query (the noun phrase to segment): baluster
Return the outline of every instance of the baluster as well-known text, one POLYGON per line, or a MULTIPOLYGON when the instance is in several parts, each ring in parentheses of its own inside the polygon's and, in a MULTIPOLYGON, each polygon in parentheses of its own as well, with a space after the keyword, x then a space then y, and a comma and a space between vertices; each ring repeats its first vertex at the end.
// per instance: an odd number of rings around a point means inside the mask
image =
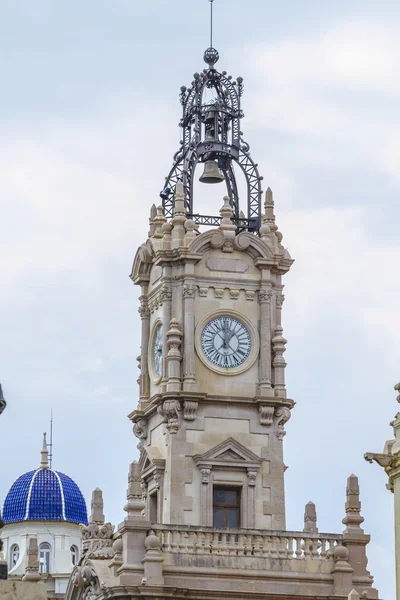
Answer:
POLYGON ((188 552, 187 543, 188 539, 188 535, 186 531, 180 531, 179 534, 179 549, 180 553, 185 554, 188 552))
POLYGON ((178 553, 179 551, 179 535, 178 531, 174 530, 172 531, 171 532, 171 553, 178 553))
POLYGON ((336 544, 336 540, 330 539, 329 542, 329 547, 328 552, 327 554, 329 559, 332 558, 333 558, 334 548, 336 544))
POLYGON ((249 556, 253 555, 253 535, 251 534, 247 534, 246 537, 245 556, 249 556))
POLYGON ((294 541, 291 537, 287 539, 287 552, 286 554, 287 558, 293 558, 294 551, 293 549, 294 541))
POLYGON ((206 532, 205 534, 204 541, 204 552, 207 553, 207 554, 212 552, 211 541, 211 534, 210 532, 206 532))
POLYGON ((259 535, 255 535, 254 538, 254 556, 258 556, 257 557, 261 556, 260 545, 261 540, 261 536, 259 535))
POLYGON ((229 545, 228 543, 229 549, 229 554, 232 555, 237 555, 237 536, 234 534, 230 534, 228 537, 229 541, 229 545))
POLYGON ((219 534, 215 532, 214 532, 211 546, 211 550, 212 554, 218 554, 220 550, 219 538, 219 534))
POLYGON ((227 534, 225 533, 221 533, 223 534, 220 534, 221 539, 220 546, 220 553, 223 555, 228 555, 229 553, 227 546, 227 534))
POLYGON ((270 544, 271 540, 270 536, 265 536, 264 534, 262 542, 262 555, 264 558, 268 558, 270 554, 270 544))
POLYGON ((287 538, 283 537, 280 537, 279 539, 278 554, 279 558, 286 558, 287 554, 287 538))
POLYGON ((311 543, 311 556, 313 560, 321 558, 319 556, 319 552, 320 544, 319 540, 315 539, 313 539, 311 543))
POLYGON ((320 540, 321 545, 321 549, 320 554, 321 559, 326 559, 327 556, 326 545, 327 540, 323 539, 320 540))
POLYGON ((237 556, 244 556, 245 552, 246 544, 246 536, 243 534, 239 534, 238 537, 237 556))
POLYGON ((296 542, 296 550, 295 552, 296 558, 301 558, 302 556, 302 538, 297 537, 295 538, 296 542))
POLYGON ((278 552, 279 542, 279 538, 275 536, 273 536, 272 539, 271 558, 278 558, 279 556, 278 552))
POLYGON ((202 532, 197 532, 196 535, 195 552, 198 554, 204 554, 204 549, 203 545, 204 541, 204 533, 202 532))
POLYGON ((190 531, 188 535, 188 539, 187 550, 188 553, 194 553, 196 534, 196 533, 192 531, 190 531))
POLYGON ((163 530, 159 532, 157 532, 160 537, 162 551, 165 552, 170 552, 170 541, 169 536, 170 532, 167 530, 163 530))
POLYGON ((309 559, 311 555, 311 541, 308 537, 307 539, 304 539, 304 555, 305 559, 309 559))

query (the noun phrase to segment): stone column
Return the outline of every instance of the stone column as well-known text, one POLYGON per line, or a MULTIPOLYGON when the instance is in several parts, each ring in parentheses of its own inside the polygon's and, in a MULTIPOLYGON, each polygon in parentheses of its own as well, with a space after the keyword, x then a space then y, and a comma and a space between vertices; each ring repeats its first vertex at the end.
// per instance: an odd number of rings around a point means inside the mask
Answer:
POLYGON ((179 327, 177 319, 171 319, 170 326, 167 332, 167 342, 168 352, 166 357, 167 371, 167 392, 179 392, 181 389, 181 366, 182 356, 180 348, 182 341, 182 333, 179 327))
POLYGON ((248 481, 248 494, 247 517, 247 528, 255 528, 255 489, 256 483, 257 471, 255 470, 248 469, 247 473, 248 481))
POLYGON ((161 293, 163 304, 163 367, 162 371, 163 375, 161 386, 161 391, 166 392, 167 370, 167 366, 166 357, 168 352, 167 343, 167 338, 168 326, 171 320, 171 312, 172 292, 170 280, 171 271, 171 267, 164 267, 164 272, 167 278, 163 285, 161 293))
MULTIPOLYGON (((210 485, 211 469, 209 466, 201 465, 200 464, 199 468, 201 475, 201 492, 200 505, 201 515, 201 526, 213 526, 212 502, 212 498, 210 501, 210 485)), ((212 483, 211 485, 211 495, 212 493, 212 483)))
POLYGON ((145 285, 142 285, 142 294, 140 298, 140 305, 139 312, 141 319, 141 352, 140 365, 141 369, 140 378, 140 400, 147 401, 150 396, 150 382, 148 366, 148 349, 150 333, 150 313, 147 299, 148 287, 146 283, 145 285))
POLYGON ((271 304, 272 290, 269 288, 263 288, 258 292, 258 296, 260 305, 260 344, 259 367, 259 395, 262 397, 269 397, 273 396, 271 380, 272 367, 271 362, 271 304))
POLYGON ((275 329, 275 334, 272 340, 272 344, 274 353, 273 365, 274 371, 274 388, 276 397, 286 398, 285 374, 286 362, 283 356, 286 349, 287 340, 283 336, 283 330, 281 326, 277 326, 275 329))
MULTIPOLYGON (((195 376, 195 354, 194 333, 195 327, 194 304, 196 286, 194 278, 185 276, 184 283, 182 290, 183 298, 184 332, 183 368, 183 387, 184 391, 197 391, 197 386, 195 376)), ((189 269, 193 271, 193 264, 186 265, 185 270, 189 269)))

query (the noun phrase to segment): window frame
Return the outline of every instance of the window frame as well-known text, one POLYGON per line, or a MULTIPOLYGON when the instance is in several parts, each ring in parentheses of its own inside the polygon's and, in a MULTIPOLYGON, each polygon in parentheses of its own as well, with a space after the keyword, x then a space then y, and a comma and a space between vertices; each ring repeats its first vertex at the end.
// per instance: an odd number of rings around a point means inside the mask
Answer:
POLYGON ((51 553, 52 549, 51 545, 47 542, 42 542, 39 546, 39 572, 42 574, 50 574, 51 568, 51 553), (44 562, 42 562, 41 558, 43 553, 44 562), (46 568, 42 568, 44 564, 46 568))
POLYGON ((10 570, 12 570, 18 563, 20 556, 20 549, 18 543, 13 543, 15 544, 12 544, 10 549, 9 560, 10 570), (17 554, 17 557, 14 561, 14 557, 15 553, 17 554))
POLYGON ((213 527, 218 528, 240 528, 241 524, 241 509, 242 487, 225 485, 217 485, 213 485, 212 493, 213 495, 213 527), (236 503, 222 502, 215 502, 215 491, 234 491, 236 495, 236 503), (231 527, 227 524, 228 510, 232 510, 233 508, 236 512, 236 526, 231 527), (222 509, 223 513, 223 518, 224 524, 221 526, 215 524, 215 515, 214 513, 215 509, 222 509))

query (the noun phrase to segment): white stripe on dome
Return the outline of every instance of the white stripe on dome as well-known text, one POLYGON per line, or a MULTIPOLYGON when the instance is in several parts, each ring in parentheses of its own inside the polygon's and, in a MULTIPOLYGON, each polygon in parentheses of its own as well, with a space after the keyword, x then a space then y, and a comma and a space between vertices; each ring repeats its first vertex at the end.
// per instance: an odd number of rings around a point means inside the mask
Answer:
POLYGON ((26 511, 25 515, 24 520, 28 520, 30 504, 30 501, 32 492, 33 484, 37 475, 40 470, 39 468, 38 470, 36 470, 31 480, 30 484, 27 498, 26 511))
POLYGON ((57 472, 52 469, 48 469, 53 472, 56 477, 58 481, 60 486, 60 490, 62 502, 62 516, 64 521, 66 520, 65 513, 65 500, 63 487, 62 482, 57 472))

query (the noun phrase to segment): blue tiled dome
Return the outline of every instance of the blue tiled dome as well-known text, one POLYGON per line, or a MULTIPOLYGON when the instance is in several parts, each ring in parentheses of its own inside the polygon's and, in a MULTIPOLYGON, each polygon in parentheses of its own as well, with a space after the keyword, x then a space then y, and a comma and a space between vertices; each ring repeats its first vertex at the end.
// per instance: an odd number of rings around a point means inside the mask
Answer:
POLYGON ((42 467, 36 470, 25 473, 15 481, 5 499, 3 510, 3 519, 6 524, 22 521, 65 521, 75 523, 87 524, 87 512, 85 500, 79 488, 71 478, 64 474, 47 467, 42 467))

